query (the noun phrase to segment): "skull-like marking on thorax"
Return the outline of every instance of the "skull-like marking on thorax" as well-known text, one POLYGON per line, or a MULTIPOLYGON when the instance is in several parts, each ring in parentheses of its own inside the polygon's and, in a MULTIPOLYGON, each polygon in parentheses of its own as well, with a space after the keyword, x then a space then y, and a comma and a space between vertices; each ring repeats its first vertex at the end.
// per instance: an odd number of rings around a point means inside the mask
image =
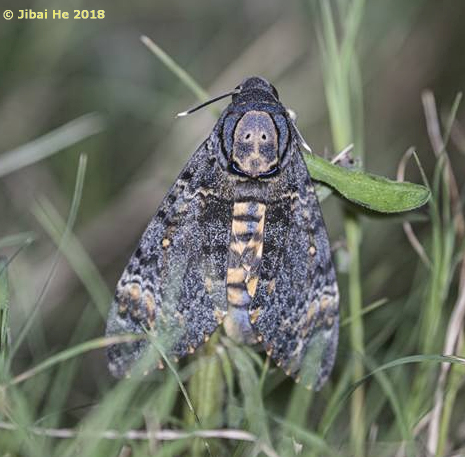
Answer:
POLYGON ((232 158, 236 166, 245 174, 251 177, 256 177, 272 173, 276 168, 278 164, 278 137, 275 125, 271 117, 268 113, 261 111, 249 111, 238 121, 234 134, 234 140, 232 154, 232 158))

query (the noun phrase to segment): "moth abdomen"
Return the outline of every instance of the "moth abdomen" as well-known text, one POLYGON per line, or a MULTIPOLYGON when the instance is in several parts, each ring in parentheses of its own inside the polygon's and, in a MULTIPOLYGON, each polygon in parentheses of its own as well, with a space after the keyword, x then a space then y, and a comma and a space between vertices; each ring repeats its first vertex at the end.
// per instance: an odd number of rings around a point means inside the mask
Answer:
POLYGON ((263 236, 266 206, 265 204, 251 201, 239 201, 234 202, 232 218, 231 229, 227 276, 227 290, 228 304, 231 306, 247 306, 253 298, 255 294, 258 280, 258 274, 263 248, 263 236))

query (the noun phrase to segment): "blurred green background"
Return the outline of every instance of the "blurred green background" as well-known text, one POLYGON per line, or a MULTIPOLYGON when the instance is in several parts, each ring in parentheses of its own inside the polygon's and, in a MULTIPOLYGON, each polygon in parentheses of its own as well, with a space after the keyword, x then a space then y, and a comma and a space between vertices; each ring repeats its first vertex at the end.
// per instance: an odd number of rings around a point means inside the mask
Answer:
MULTIPOLYGON (((74 232, 100 273, 108 291, 112 291, 138 239, 180 169, 213 126, 216 118, 208 109, 179 120, 174 115, 198 102, 192 92, 139 41, 142 34, 149 36, 213 96, 229 90, 249 75, 261 75, 276 85, 283 103, 297 112, 299 129, 315 153, 331 156, 336 153, 331 134, 317 30, 320 19, 309 1, 231 0, 101 2, 40 0, 27 2, 0 0, 0 10, 29 8, 38 11, 89 9, 105 10, 105 19, 34 20, 0 19, 0 172, 3 157, 31 142, 33 156, 36 139, 80 117, 64 135, 71 144, 53 155, 0 177, 0 240, 26 232, 34 232, 35 241, 20 250, 8 267, 10 298, 11 333, 13 342, 35 306, 57 255, 57 246, 36 216, 39 202, 46 198, 66 220, 72 200, 80 152, 88 155, 87 171, 74 232), (77 142, 69 139, 81 132, 84 138, 77 142)), ((465 3, 458 0, 370 0, 365 3, 357 44, 363 94, 365 170, 394 178, 401 156, 413 145, 430 180, 437 162, 427 132, 421 92, 431 88, 436 98, 440 116, 448 116, 457 94, 465 85, 465 3)), ((377 364, 420 352, 413 338, 424 302, 420 295, 429 287, 428 274, 402 231, 401 218, 362 217, 361 274, 364 306, 385 297, 389 302, 364 317, 366 355, 377 364)), ((13 359, 13 373, 18 373, 58 351, 70 347, 70 339, 85 311, 89 324, 73 344, 103 335, 106 310, 104 300, 96 307, 75 267, 62 254, 24 342, 13 359)), ((103 350, 84 355, 61 407, 67 409, 95 403, 115 383, 108 374, 103 350)), ((449 156, 461 191, 464 184, 465 110, 460 106, 451 138, 449 156)), ((344 246, 343 214, 340 199, 332 197, 324 202, 323 209, 333 245, 344 246)), ((457 279, 451 264, 450 287, 441 304, 444 314, 436 317, 440 327, 430 353, 441 354, 447 322, 457 295, 457 279)), ((284 415, 294 384, 281 378, 264 402, 270 414, 284 415)), ((464 396, 459 392, 448 441, 452 449, 465 445, 464 396)), ((342 328, 334 384, 345 374, 344 365, 352 355, 347 326, 342 328)), ((316 430, 320 415, 315 405, 328 403, 334 392, 316 395, 315 404, 301 423, 310 430, 316 430)), ((381 407, 376 417, 367 419, 366 440, 395 419, 381 407)), ((403 405, 411 384, 408 368, 392 380, 403 405)), ((339 253, 342 317, 348 317, 343 247, 339 253)), ((24 395, 36 397, 35 419, 41 417, 41 396, 53 377, 43 382, 36 396, 32 387, 24 395)), ((429 220, 414 225, 419 237, 427 246, 432 236, 429 220)), ((347 416, 333 432, 341 433, 339 445, 349 441, 347 416)), ((73 426, 85 413, 68 413, 57 426, 73 426)), ((417 166, 409 165, 407 179, 422 182, 417 166)), ((22 242, 0 249, 8 258, 16 254, 22 242)), ((376 404, 378 389, 367 392, 366 405, 376 404)), ((402 441, 395 433, 382 439, 402 441)), ((409 419, 410 431, 420 416, 409 419)), ((333 2, 336 8, 351 2, 333 2)), ((426 208, 416 213, 426 216, 426 208)), ((91 271, 89 282, 96 281, 91 271)))

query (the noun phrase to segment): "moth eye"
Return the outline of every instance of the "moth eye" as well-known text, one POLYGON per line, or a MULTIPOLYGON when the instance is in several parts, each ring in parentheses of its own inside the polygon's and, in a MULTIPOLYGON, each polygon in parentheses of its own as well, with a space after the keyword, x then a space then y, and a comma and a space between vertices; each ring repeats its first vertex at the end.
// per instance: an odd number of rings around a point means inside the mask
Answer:
POLYGON ((267 137, 268 136, 264 133, 262 133, 261 138, 262 140, 266 141, 267 137))
POLYGON ((249 140, 251 138, 251 134, 252 133, 248 132, 245 137, 245 140, 249 140))

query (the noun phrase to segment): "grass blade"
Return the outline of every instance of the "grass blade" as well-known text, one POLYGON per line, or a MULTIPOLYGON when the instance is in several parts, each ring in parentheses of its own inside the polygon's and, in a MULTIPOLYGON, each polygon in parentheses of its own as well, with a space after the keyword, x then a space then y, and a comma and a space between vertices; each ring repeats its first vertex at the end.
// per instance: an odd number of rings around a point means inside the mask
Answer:
POLYGON ((143 44, 171 71, 193 92, 200 101, 204 102, 210 99, 208 94, 196 81, 163 50, 148 37, 143 34, 140 38, 143 44))
POLYGON ((69 215, 63 235, 58 245, 57 252, 53 260, 50 270, 43 287, 35 304, 25 323, 21 329, 15 341, 14 347, 12 349, 11 356, 13 357, 16 352, 29 331, 42 303, 52 279, 56 270, 61 253, 68 240, 68 236, 71 232, 74 225, 81 200, 87 163, 87 157, 85 154, 81 154, 79 160, 74 193, 69 215))
POLYGON ((97 114, 88 114, 72 121, 23 146, 2 154, 0 158, 0 178, 19 169, 44 159, 54 154, 91 136, 101 132, 104 128, 104 124, 101 116, 97 114))
POLYGON ((4 373, 3 366, 7 358, 10 344, 9 312, 9 300, 8 277, 7 259, 4 257, 0 257, 0 364, 1 372, 4 373))
MULTIPOLYGON (((79 241, 71 232, 68 232, 66 249, 61 250, 86 288, 102 317, 106 317, 108 309, 108 305, 111 301, 111 295, 100 273, 79 241)), ((66 224, 58 213, 49 201, 43 198, 33 207, 32 212, 58 247, 66 230, 66 224)))

